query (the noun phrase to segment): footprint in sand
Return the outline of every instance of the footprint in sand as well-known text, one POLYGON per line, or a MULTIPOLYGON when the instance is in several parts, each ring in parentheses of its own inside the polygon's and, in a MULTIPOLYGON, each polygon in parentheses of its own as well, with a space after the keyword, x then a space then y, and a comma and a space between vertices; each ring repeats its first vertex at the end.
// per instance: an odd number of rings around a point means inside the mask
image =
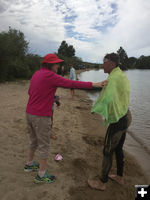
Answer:
POLYGON ((55 131, 59 131, 59 128, 55 127, 53 127, 54 132, 55 131))
POLYGON ((84 171, 85 173, 88 167, 88 164, 87 163, 84 159, 80 158, 76 158, 78 159, 74 159, 72 162, 72 164, 75 169, 76 170, 77 170, 82 174, 84 171))
POLYGON ((81 110, 87 110, 87 108, 85 107, 76 106, 75 108, 81 110))
POLYGON ((88 136, 83 136, 82 139, 88 144, 93 145, 91 146, 103 145, 104 141, 103 143, 103 138, 95 136, 90 136, 86 135, 88 136))

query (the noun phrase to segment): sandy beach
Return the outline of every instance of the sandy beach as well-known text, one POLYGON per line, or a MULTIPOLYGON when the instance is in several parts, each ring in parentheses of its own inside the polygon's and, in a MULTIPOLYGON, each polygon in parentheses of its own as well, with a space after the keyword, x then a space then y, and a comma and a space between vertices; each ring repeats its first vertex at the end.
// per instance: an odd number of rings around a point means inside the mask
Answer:
MULTIPOLYGON (((57 89, 57 93, 61 98, 61 104, 60 108, 55 107, 53 133, 57 136, 57 140, 51 140, 50 150, 47 170, 52 174, 56 175, 57 181, 51 184, 44 184, 38 185, 33 182, 33 179, 36 173, 25 173, 23 170, 26 160, 29 140, 27 131, 25 115, 25 110, 28 98, 27 89, 28 91, 29 81, 19 81, 21 82, 0 83, 0 109, 1 113, 0 118, 0 156, 1 160, 0 165, 0 194, 1 200, 83 200, 130 200, 134 199, 134 184, 148 184, 148 180, 138 164, 132 157, 125 152, 125 157, 126 157, 124 174, 125 178, 125 185, 121 186, 111 181, 108 182, 106 191, 103 192, 90 189, 87 184, 88 177, 92 177, 100 173, 101 167, 103 144, 106 129, 100 116, 96 114, 92 115, 90 111, 92 103, 86 95, 86 91, 76 90, 76 96, 74 101, 71 100, 70 90, 61 88, 57 89), (54 157, 58 152, 64 157, 63 161, 59 162, 54 161, 54 157)), ((112 171, 115 172, 116 168, 114 161, 114 163, 112 171)), ((38 160, 38 151, 36 154, 35 160, 38 160)))

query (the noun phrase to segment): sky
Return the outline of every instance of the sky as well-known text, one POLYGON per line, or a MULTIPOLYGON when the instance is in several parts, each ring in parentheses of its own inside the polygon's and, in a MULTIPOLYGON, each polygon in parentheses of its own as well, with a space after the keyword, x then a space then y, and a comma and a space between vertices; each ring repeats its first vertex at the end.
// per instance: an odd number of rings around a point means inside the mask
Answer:
POLYGON ((116 52, 121 45, 125 49, 129 57, 133 56, 138 57, 142 55, 150 55, 150 0, 41 0, 0 0, 0 31, 8 31, 9 27, 10 26, 23 32, 27 41, 29 41, 29 52, 43 56, 48 53, 52 53, 57 52, 58 48, 64 39, 67 43, 74 46, 76 51, 76 55, 86 61, 98 63, 102 62, 103 58, 106 53, 116 52))

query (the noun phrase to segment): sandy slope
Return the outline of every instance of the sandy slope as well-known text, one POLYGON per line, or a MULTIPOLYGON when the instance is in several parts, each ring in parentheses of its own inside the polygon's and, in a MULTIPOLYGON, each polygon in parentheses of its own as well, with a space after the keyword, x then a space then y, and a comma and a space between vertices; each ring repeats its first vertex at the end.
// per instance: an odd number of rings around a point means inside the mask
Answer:
MULTIPOLYGON (((27 92, 29 82, 25 81, 17 83, 10 83, 0 84, 0 156, 1 160, 0 165, 0 199, 3 200, 80 200, 130 200, 134 199, 134 184, 146 184, 147 181, 140 168, 132 158, 126 155, 125 174, 126 185, 122 187, 110 181, 108 182, 106 191, 104 192, 95 191, 90 189, 87 184, 87 178, 98 174, 101 168, 102 152, 105 130, 102 121, 98 115, 91 115, 90 112, 91 102, 87 97, 85 91, 76 91, 76 100, 72 101, 70 97, 70 91, 66 89, 58 89, 57 94, 61 96, 61 106, 59 109, 55 108, 54 125, 53 130, 58 137, 57 141, 51 140, 51 150, 49 155, 48 168, 49 172, 57 176, 57 181, 51 184, 37 185, 33 183, 33 179, 36 173, 24 173, 23 168, 26 161, 26 158, 28 146, 28 136, 26 126, 25 113, 25 109, 28 97, 27 92), (65 159, 62 162, 58 163, 53 160, 56 153, 61 153, 65 159)), ((35 159, 38 160, 38 151, 35 159)))

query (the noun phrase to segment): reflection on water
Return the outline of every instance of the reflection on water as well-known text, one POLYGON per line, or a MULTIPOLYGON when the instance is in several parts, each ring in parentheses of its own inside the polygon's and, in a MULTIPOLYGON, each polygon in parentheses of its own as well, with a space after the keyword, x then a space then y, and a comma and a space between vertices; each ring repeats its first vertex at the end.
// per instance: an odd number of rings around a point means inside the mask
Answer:
MULTIPOLYGON (((126 72, 125 72, 127 76, 130 81, 131 89, 130 103, 130 107, 132 114, 133 120, 129 130, 130 136, 132 136, 132 139, 136 140, 136 143, 139 143, 142 148, 149 154, 150 152, 150 100, 150 70, 130 70, 126 72)), ((99 71, 92 70, 91 71, 87 71, 82 73, 79 75, 79 79, 85 81, 92 81, 94 82, 101 81, 107 78, 108 74, 104 74, 103 70, 97 70, 99 71)), ((100 94, 96 92, 97 93, 87 93, 94 103, 99 95, 100 94)), ((130 142, 126 145, 131 146, 130 142)))

